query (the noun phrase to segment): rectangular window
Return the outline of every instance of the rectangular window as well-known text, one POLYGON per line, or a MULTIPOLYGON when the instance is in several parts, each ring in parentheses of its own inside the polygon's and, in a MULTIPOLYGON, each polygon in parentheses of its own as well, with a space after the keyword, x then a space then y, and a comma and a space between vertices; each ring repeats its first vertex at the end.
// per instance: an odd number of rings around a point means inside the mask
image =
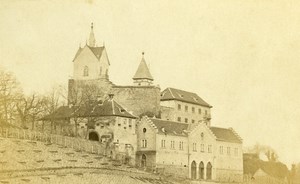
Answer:
POLYGON ((195 123, 195 120, 192 119, 192 123, 195 123))
POLYGON ((195 107, 192 107, 192 113, 195 113, 195 107))
POLYGON ((171 149, 175 149, 175 141, 171 141, 171 149))
POLYGON ((237 156, 238 156, 238 148, 235 148, 234 151, 234 155, 237 156))
POLYGON ((185 112, 188 112, 188 106, 185 106, 185 112))
POLYGON ((185 118, 185 123, 188 123, 188 118, 185 118))
POLYGON ((129 119, 129 123, 128 121, 129 125, 129 128, 133 127, 132 126, 132 119, 129 119))
POLYGON ((198 114, 201 114, 201 109, 199 107, 198 112, 198 114))
POLYGON ((196 153, 197 149, 197 144, 195 143, 193 143, 193 151, 195 151, 196 153))
POLYGON ((204 144, 201 144, 201 152, 204 152, 204 144))
POLYGON ((182 105, 178 104, 178 110, 181 110, 181 106, 182 105))
POLYGON ((181 122, 181 117, 179 117, 177 118, 178 122, 181 122))
POLYGON ((220 146, 220 154, 223 154, 223 146, 220 146))
POLYGON ((183 150, 183 141, 180 141, 179 144, 179 149, 182 150, 183 150))
POLYGON ((165 140, 161 140, 161 147, 164 148, 165 148, 165 140))
POLYGON ((208 145, 208 153, 212 153, 212 145, 208 145))
POLYGON ((227 155, 228 155, 232 154, 229 152, 231 152, 230 147, 227 147, 227 155))
POLYGON ((124 125, 126 125, 127 121, 127 119, 125 117, 123 120, 124 125))
POLYGON ((147 140, 142 140, 142 148, 147 148, 147 140))

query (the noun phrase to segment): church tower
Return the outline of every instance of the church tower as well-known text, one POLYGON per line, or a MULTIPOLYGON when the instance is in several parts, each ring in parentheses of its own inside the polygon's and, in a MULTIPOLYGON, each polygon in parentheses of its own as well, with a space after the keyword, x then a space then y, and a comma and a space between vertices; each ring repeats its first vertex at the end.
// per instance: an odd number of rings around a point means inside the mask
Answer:
POLYGON ((88 41, 82 49, 81 46, 80 46, 77 52, 73 61, 73 79, 76 80, 83 80, 104 79, 108 79, 108 73, 110 64, 109 61, 106 50, 104 45, 102 46, 98 46, 96 45, 96 41, 94 33, 94 26, 92 22, 91 27, 91 29, 88 41))
POLYGON ((135 85, 142 86, 148 86, 152 85, 153 80, 154 80, 145 61, 144 56, 144 51, 142 54, 142 59, 135 74, 133 78, 133 82, 135 85))

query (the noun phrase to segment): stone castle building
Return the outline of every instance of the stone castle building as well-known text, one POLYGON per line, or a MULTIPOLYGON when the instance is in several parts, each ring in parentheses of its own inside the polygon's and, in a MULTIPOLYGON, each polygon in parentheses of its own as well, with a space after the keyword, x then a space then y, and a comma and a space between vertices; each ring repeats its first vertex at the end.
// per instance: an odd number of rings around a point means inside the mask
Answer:
POLYGON ((69 79, 68 94, 68 106, 61 107, 55 113, 43 119, 59 122, 66 121, 75 128, 77 136, 109 144, 109 152, 112 157, 120 157, 130 164, 156 172, 160 172, 200 180, 231 181, 240 181, 243 175, 242 140, 232 128, 221 128, 211 126, 211 106, 195 93, 173 88, 168 88, 162 91, 159 86, 153 84, 154 79, 150 72, 143 55, 136 72, 133 76, 133 84, 124 86, 118 85, 109 80, 109 71, 110 63, 105 46, 96 46, 92 23, 89 39, 85 46, 79 48, 73 60, 73 78, 69 79))

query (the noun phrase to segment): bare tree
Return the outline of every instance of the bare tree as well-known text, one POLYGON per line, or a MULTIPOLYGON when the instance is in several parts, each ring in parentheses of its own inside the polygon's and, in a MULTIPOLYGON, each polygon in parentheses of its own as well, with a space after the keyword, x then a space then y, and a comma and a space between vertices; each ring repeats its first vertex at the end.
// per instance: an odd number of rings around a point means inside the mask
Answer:
POLYGON ((27 128, 27 122, 28 124, 30 120, 31 122, 31 129, 33 130, 35 127, 35 122, 37 118, 40 118, 44 111, 44 106, 46 103, 45 99, 40 96, 36 94, 33 94, 27 97, 24 97, 20 100, 19 101, 16 106, 17 108, 18 115, 21 121, 22 125, 22 127, 27 128))
POLYGON ((12 123, 12 120, 16 119, 15 118, 16 108, 16 104, 20 99, 22 95, 22 91, 19 84, 16 79, 14 75, 11 73, 0 69, 0 121, 7 123, 12 123))

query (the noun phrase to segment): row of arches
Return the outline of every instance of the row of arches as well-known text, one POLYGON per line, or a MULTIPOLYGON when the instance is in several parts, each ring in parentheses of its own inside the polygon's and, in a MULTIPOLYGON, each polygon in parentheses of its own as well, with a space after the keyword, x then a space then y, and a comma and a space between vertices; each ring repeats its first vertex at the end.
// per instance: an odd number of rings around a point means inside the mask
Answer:
POLYGON ((191 178, 194 179, 202 179, 211 180, 212 178, 212 165, 209 161, 206 165, 206 168, 203 162, 202 161, 199 163, 198 170, 198 174, 197 171, 197 165, 196 161, 193 161, 191 165, 191 178), (206 171, 206 176, 204 179, 205 173, 205 169, 206 171))

